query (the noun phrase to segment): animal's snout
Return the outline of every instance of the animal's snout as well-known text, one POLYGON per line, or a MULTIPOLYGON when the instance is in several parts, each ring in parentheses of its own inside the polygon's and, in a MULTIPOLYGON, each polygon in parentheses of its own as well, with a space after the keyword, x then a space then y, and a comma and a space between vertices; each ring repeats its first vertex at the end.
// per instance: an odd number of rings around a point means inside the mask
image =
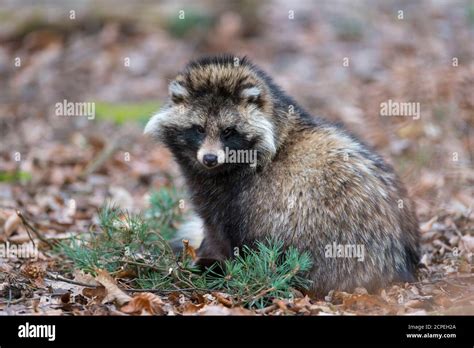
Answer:
POLYGON ((213 154, 205 154, 203 157, 203 162, 206 166, 211 168, 217 165, 218 163, 218 156, 217 156, 213 154))

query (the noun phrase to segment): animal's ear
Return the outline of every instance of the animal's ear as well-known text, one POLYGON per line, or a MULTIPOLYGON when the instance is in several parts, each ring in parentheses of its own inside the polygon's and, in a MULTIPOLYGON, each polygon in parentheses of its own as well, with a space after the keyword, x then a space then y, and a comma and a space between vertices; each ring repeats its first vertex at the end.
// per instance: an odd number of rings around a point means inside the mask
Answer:
POLYGON ((243 89, 242 90, 240 94, 241 98, 249 103, 260 105, 260 103, 262 96, 262 91, 260 87, 256 86, 250 86, 243 89))
POLYGON ((188 92, 186 88, 181 81, 174 80, 169 84, 168 91, 169 89, 169 94, 173 103, 177 104, 183 102, 188 95, 188 92))

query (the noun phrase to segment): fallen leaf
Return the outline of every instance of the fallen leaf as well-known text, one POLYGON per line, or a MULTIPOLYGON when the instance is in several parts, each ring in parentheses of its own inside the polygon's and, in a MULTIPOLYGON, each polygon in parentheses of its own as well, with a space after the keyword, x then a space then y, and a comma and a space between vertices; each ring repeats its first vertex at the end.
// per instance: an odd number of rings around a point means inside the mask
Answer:
POLYGON ((409 300, 404 303, 405 306, 411 308, 421 309, 425 309, 430 306, 425 302, 417 299, 412 299, 414 300, 409 300))
POLYGON ((222 305, 209 305, 204 307, 197 312, 197 315, 214 315, 216 316, 223 315, 227 316, 232 315, 240 316, 245 315, 255 315, 255 313, 251 311, 244 308, 240 307, 229 308, 222 305))
POLYGON ((120 306, 124 305, 132 299, 130 296, 125 293, 120 289, 118 287, 115 281, 112 277, 107 271, 103 270, 97 270, 97 274, 96 280, 104 286, 106 290, 107 294, 102 303, 112 302, 115 301, 120 306))
POLYGON ((446 294, 440 294, 434 297, 434 301, 436 304, 445 308, 447 308, 451 307, 453 303, 448 297, 446 294))
POLYGON ((197 313, 198 311, 204 307, 204 304, 195 304, 191 302, 187 302, 181 307, 183 307, 182 312, 183 315, 193 315, 197 313))
POLYGON ((430 231, 434 223, 438 220, 438 216, 434 216, 428 221, 424 223, 420 226, 420 231, 422 234, 430 231))
POLYGON ((82 291, 82 295, 83 295, 88 298, 96 300, 97 303, 103 303, 104 298, 107 296, 107 291, 105 287, 103 286, 99 286, 95 288, 84 288, 82 291))
POLYGON ((190 257, 193 261, 196 261, 197 259, 197 254, 195 249, 189 244, 189 240, 185 239, 181 242, 183 242, 184 249, 184 253, 190 257))
POLYGON ((352 295, 343 297, 343 308, 345 309, 357 311, 362 310, 372 310, 377 307, 383 310, 388 313, 393 312, 393 308, 380 297, 373 295, 367 295, 369 294, 361 295, 352 295))
POLYGON ((472 264, 466 260, 465 259, 461 259, 458 266, 458 271, 461 273, 471 273, 472 264))
POLYGON ((136 314, 141 315, 144 311, 149 314, 154 315, 162 315, 166 314, 163 308, 163 302, 160 297, 154 294, 150 293, 141 293, 136 295, 124 306, 120 310, 125 313, 130 314, 136 314))
POLYGON ((232 307, 233 303, 232 299, 231 298, 228 294, 217 292, 213 292, 212 294, 217 300, 217 301, 225 306, 230 307, 232 307))
POLYGON ((61 295, 60 299, 63 304, 67 304, 71 302, 71 293, 69 292, 67 292, 62 295, 61 295))
POLYGON ((7 219, 4 224, 4 232, 0 239, 5 240, 7 240, 12 233, 17 229, 21 222, 21 220, 17 213, 12 213, 7 219))
POLYGON ((463 250, 469 253, 470 252, 474 252, 474 237, 469 235, 466 235, 461 238, 460 246, 462 249, 463 250))
POLYGON ((83 271, 79 270, 75 270, 73 274, 74 276, 74 280, 81 283, 86 284, 93 286, 100 286, 100 284, 93 276, 89 274, 85 274, 83 271))

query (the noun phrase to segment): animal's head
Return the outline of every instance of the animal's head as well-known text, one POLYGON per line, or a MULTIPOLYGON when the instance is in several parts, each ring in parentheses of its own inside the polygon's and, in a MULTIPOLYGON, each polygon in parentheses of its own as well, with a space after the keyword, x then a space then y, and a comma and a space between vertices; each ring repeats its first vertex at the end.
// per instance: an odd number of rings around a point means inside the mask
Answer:
POLYGON ((145 133, 150 134, 171 149, 176 158, 182 162, 188 161, 192 167, 211 173, 243 166, 258 166, 272 159, 277 150, 277 140, 276 125, 273 119, 273 102, 269 86, 254 66, 245 59, 230 57, 219 57, 217 58, 206 58, 191 63, 169 84, 169 99, 166 105, 155 115, 150 120, 146 126, 145 133))

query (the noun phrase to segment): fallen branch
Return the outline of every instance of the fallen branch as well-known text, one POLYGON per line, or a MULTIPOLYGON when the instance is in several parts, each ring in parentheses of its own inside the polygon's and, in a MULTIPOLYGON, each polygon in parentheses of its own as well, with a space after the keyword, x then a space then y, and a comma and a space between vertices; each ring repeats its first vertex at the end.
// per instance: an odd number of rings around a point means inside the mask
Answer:
MULTIPOLYGON (((158 289, 154 289, 148 288, 150 289, 124 288, 119 288, 123 291, 133 293, 135 292, 139 293, 144 292, 159 293, 168 294, 166 293, 181 292, 196 291, 196 288, 178 288, 171 290, 158 289)), ((47 273, 46 279, 51 280, 60 281, 72 284, 86 287, 95 289, 99 286, 89 284, 82 282, 77 281, 67 278, 63 277, 63 276, 51 273, 47 273)), ((203 290, 205 289, 200 289, 203 290)))
POLYGON ((279 308, 277 304, 273 304, 269 306, 256 311, 259 313, 262 314, 267 314, 272 312, 279 308))
POLYGON ((34 227, 29 223, 25 217, 21 212, 21 211, 17 210, 16 212, 21 221, 25 228, 31 241, 32 241, 34 247, 36 247, 35 243, 30 233, 30 231, 34 233, 37 238, 41 241, 45 243, 52 248, 54 247, 54 244, 52 243, 47 239, 34 227))
POLYGON ((80 178, 84 178, 95 172, 97 170, 122 146, 123 138, 121 135, 115 138, 105 146, 103 150, 90 162, 79 176, 80 178))
POLYGON ((58 281, 60 281, 72 284, 96 289, 98 286, 93 285, 77 281, 63 277, 63 276, 50 273, 48 273, 46 279, 58 281))

